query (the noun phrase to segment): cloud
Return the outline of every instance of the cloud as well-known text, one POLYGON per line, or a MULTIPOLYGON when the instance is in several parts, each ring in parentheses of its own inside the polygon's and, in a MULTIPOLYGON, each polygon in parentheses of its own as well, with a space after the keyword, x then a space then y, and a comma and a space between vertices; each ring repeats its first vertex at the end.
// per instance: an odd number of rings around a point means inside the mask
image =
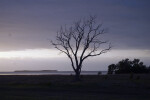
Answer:
POLYGON ((87 0, 60 0, 62 1, 54 0, 11 0, 13 1, 7 0, 1 0, 0 3, 0 51, 9 50, 21 50, 26 49, 47 48, 51 48, 49 40, 53 39, 56 35, 56 31, 60 28, 60 26, 65 24, 70 25, 76 20, 82 17, 87 16, 90 14, 96 14, 103 23, 105 27, 108 27, 110 31, 106 35, 106 39, 110 40, 116 49, 150 49, 149 43, 150 41, 149 36, 150 38, 150 12, 149 14, 150 5, 149 0, 132 0, 134 1, 126 0, 87 0))

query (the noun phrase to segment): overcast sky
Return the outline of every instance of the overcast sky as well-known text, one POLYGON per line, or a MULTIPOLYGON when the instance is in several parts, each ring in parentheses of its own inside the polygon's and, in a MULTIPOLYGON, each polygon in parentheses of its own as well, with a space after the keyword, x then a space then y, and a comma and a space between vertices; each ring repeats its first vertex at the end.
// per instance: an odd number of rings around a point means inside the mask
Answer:
MULTIPOLYGON (((91 65, 84 69, 91 70, 107 70, 107 66, 113 62, 117 63, 117 61, 126 57, 132 58, 137 57, 142 59, 145 63, 150 65, 149 60, 150 62, 150 4, 150 0, 0 0, 0 50, 1 54, 4 52, 16 51, 35 50, 41 50, 53 49, 53 48, 49 41, 54 39, 56 35, 57 30, 59 30, 60 26, 67 25, 67 26, 72 25, 73 22, 81 18, 86 17, 91 14, 93 15, 97 15, 98 21, 99 23, 103 23, 103 26, 109 29, 109 31, 106 35, 105 38, 111 42, 113 46, 113 50, 111 54, 110 53, 111 57, 120 57, 121 59, 115 58, 116 59, 110 58, 106 59, 99 64, 99 60, 104 58, 98 58, 97 62, 92 63, 93 60, 87 59, 90 61, 91 65), (118 51, 121 55, 114 55, 113 53, 118 51), (90 66, 94 66, 96 67, 91 68, 90 66), (106 66, 101 68, 100 66, 106 66), (132 55, 128 53, 132 53, 132 55)), ((40 62, 37 60, 28 58, 28 60, 24 58, 20 60, 22 60, 22 65, 19 63, 18 58, 14 58, 8 59, 1 57, 2 60, 0 62, 1 65, 0 70, 8 71, 6 70, 28 69, 58 69, 63 70, 65 66, 69 66, 67 70, 71 70, 69 62, 64 61, 60 60, 55 60, 56 62, 60 61, 59 65, 55 64, 53 67, 49 67, 52 61, 51 59, 46 59, 40 58, 41 62, 40 61, 41 66, 33 67, 31 68, 31 62, 40 62), (9 62, 12 61, 16 63, 18 67, 15 67, 9 62), (24 62, 28 62, 26 66, 23 65, 24 62), (65 65, 62 68, 60 65, 61 63, 65 65), (54 67, 54 66, 59 66, 58 68, 54 67), (42 66, 47 66, 43 68, 42 66)))

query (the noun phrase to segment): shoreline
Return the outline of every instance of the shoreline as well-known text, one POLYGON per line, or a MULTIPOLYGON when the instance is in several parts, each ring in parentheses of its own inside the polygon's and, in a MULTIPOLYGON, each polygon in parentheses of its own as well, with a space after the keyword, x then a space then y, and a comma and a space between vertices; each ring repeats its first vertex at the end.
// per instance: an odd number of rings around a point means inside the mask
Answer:
MULTIPOLYGON (((74 75, 75 74, 74 71, 16 71, 18 72, 15 71, 13 72, 0 72, 0 75, 74 75)), ((82 70, 81 75, 97 75, 99 71, 83 71, 82 70)), ((102 76, 103 75, 107 74, 107 71, 101 71, 102 76)))

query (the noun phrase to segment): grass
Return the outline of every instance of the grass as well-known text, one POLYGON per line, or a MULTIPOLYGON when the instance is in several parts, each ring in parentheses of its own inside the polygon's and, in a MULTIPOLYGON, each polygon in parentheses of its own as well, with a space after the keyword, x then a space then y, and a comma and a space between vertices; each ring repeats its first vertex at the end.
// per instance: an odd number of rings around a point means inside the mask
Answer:
POLYGON ((130 80, 130 75, 98 75, 90 75, 82 76, 82 81, 80 82, 74 82, 73 80, 73 76, 51 75, 20 76, 0 76, 0 96, 1 100, 149 100, 150 96, 150 75, 146 75, 142 74, 144 75, 136 75, 131 79, 130 80), (137 77, 141 77, 139 78, 137 80, 137 77))

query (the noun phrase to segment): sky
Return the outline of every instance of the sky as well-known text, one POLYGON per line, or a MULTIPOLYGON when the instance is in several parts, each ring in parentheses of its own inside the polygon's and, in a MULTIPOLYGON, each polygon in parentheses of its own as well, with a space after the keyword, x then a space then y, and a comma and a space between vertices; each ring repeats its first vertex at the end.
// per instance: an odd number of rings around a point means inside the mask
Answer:
POLYGON ((62 54, 58 51, 51 45, 50 40, 55 40, 56 34, 60 27, 65 25, 69 26, 73 24, 73 22, 81 18, 86 17, 90 15, 96 15, 99 23, 103 23, 103 27, 108 28, 108 33, 105 34, 104 38, 110 41, 113 46, 112 50, 106 54, 101 55, 97 57, 90 58, 85 61, 83 68, 83 70, 98 70, 107 70, 107 66, 113 63, 117 63, 119 61, 123 59, 128 58, 132 59, 137 58, 141 59, 146 65, 150 65, 150 28, 150 0, 0 0, 0 71, 28 70, 72 70, 69 60, 66 56, 62 54))

